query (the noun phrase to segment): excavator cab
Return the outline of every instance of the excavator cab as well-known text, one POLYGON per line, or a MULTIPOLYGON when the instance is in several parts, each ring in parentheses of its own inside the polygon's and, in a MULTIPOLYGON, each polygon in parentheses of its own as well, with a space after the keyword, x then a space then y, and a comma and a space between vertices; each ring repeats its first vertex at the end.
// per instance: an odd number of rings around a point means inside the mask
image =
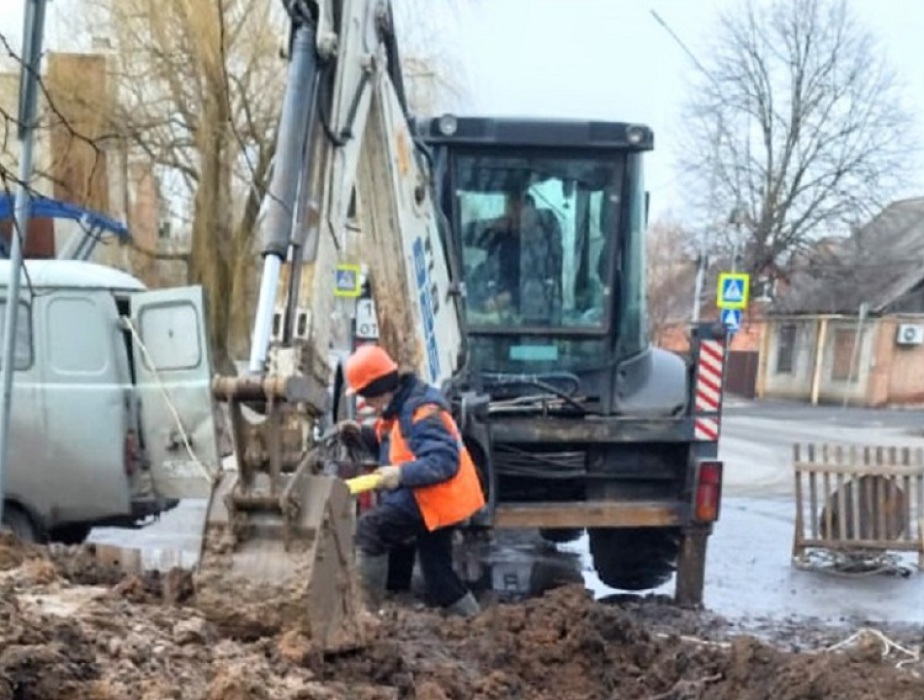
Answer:
POLYGON ((526 374, 581 384, 584 393, 606 413, 612 408, 609 396, 593 390, 601 369, 647 348, 643 247, 646 201, 642 175, 642 154, 653 148, 653 134, 646 126, 618 123, 522 120, 444 116, 417 124, 418 135, 432 149, 440 204, 451 220, 451 250, 456 251, 466 290, 465 313, 469 346, 468 370, 483 380, 526 374))

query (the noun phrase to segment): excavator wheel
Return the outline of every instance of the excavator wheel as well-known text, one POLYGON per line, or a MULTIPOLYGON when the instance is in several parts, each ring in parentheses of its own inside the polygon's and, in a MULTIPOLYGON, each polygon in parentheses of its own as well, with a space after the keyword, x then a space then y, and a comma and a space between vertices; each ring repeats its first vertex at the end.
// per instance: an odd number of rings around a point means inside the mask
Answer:
POLYGON ((680 546, 680 534, 678 530, 667 528, 631 528, 625 529, 593 528, 588 530, 590 546, 594 568, 602 582, 609 587, 624 590, 642 590, 654 588, 668 581, 674 573, 680 546))
POLYGON ((576 528, 539 528, 539 536, 544 540, 551 543, 567 543, 575 541, 579 539, 583 533, 583 530, 576 528))

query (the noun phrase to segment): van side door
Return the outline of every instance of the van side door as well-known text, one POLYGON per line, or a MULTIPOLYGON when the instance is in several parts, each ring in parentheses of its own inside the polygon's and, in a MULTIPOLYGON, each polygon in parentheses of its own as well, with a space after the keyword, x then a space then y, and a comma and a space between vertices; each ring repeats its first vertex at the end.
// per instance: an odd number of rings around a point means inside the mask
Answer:
POLYGON ((38 293, 36 300, 41 373, 45 424, 40 432, 45 444, 45 464, 21 465, 34 487, 42 486, 41 491, 48 494, 52 513, 59 522, 91 522, 114 516, 125 516, 131 512, 130 482, 125 463, 125 442, 128 425, 125 401, 126 379, 124 365, 119 365, 116 353, 124 352, 116 304, 111 294, 104 290, 80 289, 60 289, 50 293, 38 293))
POLYGON ((221 469, 213 407, 211 382, 212 370, 203 292, 200 286, 185 287, 141 292, 131 295, 130 326, 142 435, 154 486, 159 495, 166 498, 207 498, 211 492, 211 486, 221 469))

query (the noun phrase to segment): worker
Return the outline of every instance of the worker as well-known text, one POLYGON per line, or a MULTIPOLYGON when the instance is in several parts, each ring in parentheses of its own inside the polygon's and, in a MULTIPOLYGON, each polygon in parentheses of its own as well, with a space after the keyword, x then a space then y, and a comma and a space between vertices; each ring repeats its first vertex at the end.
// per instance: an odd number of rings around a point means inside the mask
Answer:
MULTIPOLYGON (((402 372, 389 354, 377 345, 368 344, 359 347, 347 360, 344 370, 349 394, 358 394, 377 416, 374 429, 365 431, 364 436, 379 452, 380 496, 375 505, 360 515, 356 531, 357 566, 371 604, 378 605, 384 596, 388 579, 389 553, 407 546, 408 541, 415 540, 428 595, 435 603, 452 613, 467 617, 479 612, 479 604, 454 570, 452 560, 452 528, 476 513, 485 503, 478 474, 442 394, 410 372, 402 372)), ((347 428, 361 429, 347 423, 347 428)))

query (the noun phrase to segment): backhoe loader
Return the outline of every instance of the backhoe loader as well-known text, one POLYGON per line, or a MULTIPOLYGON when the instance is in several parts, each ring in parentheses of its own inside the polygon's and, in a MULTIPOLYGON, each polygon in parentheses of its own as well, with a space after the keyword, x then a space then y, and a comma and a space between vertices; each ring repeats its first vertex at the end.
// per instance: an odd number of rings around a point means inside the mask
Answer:
POLYGON ((634 585, 633 565, 653 562, 659 580, 679 557, 678 597, 694 602, 701 596, 706 535, 717 516, 722 464, 716 461, 724 335, 705 325, 696 332, 692 361, 650 350, 645 332, 642 155, 654 146, 650 128, 629 123, 441 117, 417 122, 408 114, 389 2, 385 0, 285 0, 291 22, 286 83, 273 171, 262 222, 263 262, 247 371, 238 376, 208 376, 207 345, 187 346, 190 338, 204 339, 200 290, 160 290, 126 320, 138 375, 147 382, 141 394, 141 435, 155 489, 162 498, 209 498, 201 555, 195 575, 197 605, 205 614, 244 635, 295 627, 329 652, 362 644, 363 630, 352 565, 355 506, 343 475, 365 458, 340 441, 332 425, 351 410, 344 397, 339 351, 349 349, 349 325, 365 268, 376 307, 378 339, 398 361, 453 397, 459 424, 480 468, 489 506, 466 529, 473 533, 496 527, 537 527, 553 539, 590 527, 594 560, 610 580, 634 585), (519 249, 534 252, 532 263, 511 276, 491 264, 491 244, 529 204, 538 234, 519 249), (214 402, 228 405, 237 467, 220 469, 211 425, 214 402), (709 347, 709 367, 698 361, 700 347, 709 347), (518 276, 520 289, 498 288, 518 276))

